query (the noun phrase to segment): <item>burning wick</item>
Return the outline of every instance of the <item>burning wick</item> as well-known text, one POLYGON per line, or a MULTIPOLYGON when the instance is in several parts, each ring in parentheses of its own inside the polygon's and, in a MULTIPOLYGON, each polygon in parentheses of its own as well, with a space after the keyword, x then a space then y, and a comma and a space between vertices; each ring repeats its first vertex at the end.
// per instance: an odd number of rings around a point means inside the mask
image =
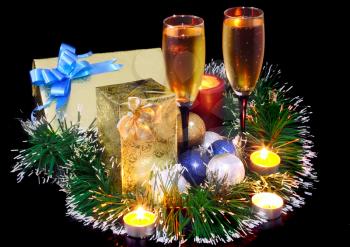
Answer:
POLYGON ((266 159, 268 155, 268 151, 265 147, 261 150, 260 155, 260 157, 265 160, 266 160, 266 159))
POLYGON ((139 220, 141 220, 145 218, 145 210, 141 207, 139 207, 136 211, 136 218, 139 220))

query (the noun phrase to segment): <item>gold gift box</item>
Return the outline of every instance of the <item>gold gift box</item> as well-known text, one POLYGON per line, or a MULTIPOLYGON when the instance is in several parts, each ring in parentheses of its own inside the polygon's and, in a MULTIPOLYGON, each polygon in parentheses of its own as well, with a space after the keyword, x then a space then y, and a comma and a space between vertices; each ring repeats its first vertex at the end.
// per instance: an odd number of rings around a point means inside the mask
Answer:
POLYGON ((176 162, 177 148, 176 122, 177 116, 177 110, 175 94, 171 92, 164 86, 151 79, 147 79, 114 85, 96 88, 97 110, 97 124, 99 131, 100 137, 105 148, 106 159, 113 161, 112 175, 117 191, 122 187, 123 193, 130 192, 134 192, 137 187, 147 180, 154 164, 160 167, 176 162), (152 130, 152 138, 144 140, 139 139, 132 136, 128 138, 122 138, 117 128, 117 124, 123 116, 130 115, 130 110, 128 106, 128 97, 137 97, 144 101, 147 105, 152 105, 157 106, 158 121, 150 122, 148 127, 152 130))
MULTIPOLYGON (((153 78, 159 82, 166 85, 166 80, 162 53, 160 48, 154 48, 150 49, 144 49, 127 51, 93 54, 92 56, 82 59, 91 63, 95 63, 117 58, 117 63, 124 65, 120 70, 112 72, 97 74, 77 80, 73 80, 71 84, 71 90, 68 102, 64 108, 62 114, 68 122, 77 122, 78 108, 81 113, 80 127, 86 128, 91 124, 96 117, 96 95, 95 91, 96 87, 105 86, 149 78, 153 78)), ((57 67, 57 58, 48 58, 46 59, 35 59, 33 62, 33 68, 53 68, 57 67)), ((47 91, 42 87, 33 86, 33 95, 39 105, 46 102, 48 98, 47 91)), ((44 113, 47 119, 51 121, 56 114, 55 103, 52 103, 49 107, 45 108, 44 113)), ((57 126, 57 121, 54 121, 52 125, 57 126)))

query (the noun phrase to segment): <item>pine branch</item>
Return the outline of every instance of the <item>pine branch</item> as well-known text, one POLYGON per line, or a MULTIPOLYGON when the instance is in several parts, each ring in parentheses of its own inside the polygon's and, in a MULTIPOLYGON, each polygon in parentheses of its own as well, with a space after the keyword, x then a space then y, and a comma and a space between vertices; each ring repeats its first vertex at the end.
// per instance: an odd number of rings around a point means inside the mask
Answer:
POLYGON ((79 130, 77 125, 72 125, 69 127, 62 125, 57 129, 55 130, 49 122, 44 119, 35 122, 27 121, 21 121, 22 127, 28 135, 28 141, 27 139, 28 148, 19 151, 19 155, 14 158, 18 161, 14 167, 13 172, 18 172, 18 181, 21 181, 25 175, 30 175, 34 173, 38 176, 44 175, 44 181, 48 181, 50 179, 59 179, 59 177, 64 177, 67 168, 66 165, 69 158, 73 155, 72 148, 79 139, 81 133, 79 130))
POLYGON ((115 225, 120 224, 119 220, 127 211, 132 203, 128 201, 132 201, 136 199, 128 197, 130 195, 122 195, 112 192, 111 180, 108 177, 106 173, 106 169, 101 161, 101 156, 99 155, 95 159, 89 159, 92 157, 84 157, 71 161, 72 174, 69 179, 67 188, 65 190, 67 194, 67 205, 69 209, 69 214, 75 216, 79 215, 79 218, 87 218, 92 217, 93 221, 104 222, 104 224, 115 225))

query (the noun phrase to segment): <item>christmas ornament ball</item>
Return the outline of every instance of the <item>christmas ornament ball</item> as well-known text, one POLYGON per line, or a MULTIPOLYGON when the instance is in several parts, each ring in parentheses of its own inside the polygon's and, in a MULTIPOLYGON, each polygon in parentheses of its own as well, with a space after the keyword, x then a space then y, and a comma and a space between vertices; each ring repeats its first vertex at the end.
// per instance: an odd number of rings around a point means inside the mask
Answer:
MULTIPOLYGON (((183 169, 181 165, 180 164, 176 164, 168 169, 165 169, 160 172, 160 176, 163 183, 167 186, 170 184, 171 180, 177 172, 180 173, 181 173, 182 169, 183 169)), ((179 174, 178 181, 178 188, 180 192, 184 192, 186 188, 188 185, 188 183, 183 176, 179 174)))
POLYGON ((209 161, 209 159, 208 155, 204 154, 203 154, 198 150, 187 150, 179 156, 179 161, 184 168, 186 168, 183 173, 183 175, 185 178, 190 184, 195 186, 200 184, 205 180, 206 176, 206 167, 209 161))
POLYGON ((208 149, 211 145, 214 142, 218 140, 222 140, 223 138, 224 137, 214 132, 210 131, 206 131, 204 137, 204 139, 201 145, 206 149, 208 149))
POLYGON ((235 148, 232 142, 232 141, 225 139, 223 140, 218 140, 212 143, 211 147, 212 149, 213 155, 215 155, 227 153, 235 154, 236 152, 235 148))
POLYGON ((226 178, 225 182, 229 185, 234 185, 240 183, 244 180, 245 174, 245 170, 244 166, 242 162, 238 157, 233 154, 227 153, 223 153, 225 154, 220 154, 213 157, 210 161, 207 167, 207 173, 208 177, 212 177, 215 174, 219 180, 226 178))
POLYGON ((164 187, 169 189, 172 184, 172 180, 176 177, 174 177, 176 173, 180 173, 176 176, 178 176, 178 182, 177 186, 180 193, 183 193, 186 189, 186 188, 190 186, 186 179, 184 177, 181 173, 184 168, 179 164, 177 164, 173 166, 163 170, 159 172, 159 174, 153 177, 150 181, 150 185, 152 186, 153 190, 155 193, 155 202, 160 202, 163 198, 164 195, 162 187, 164 186, 164 187))
POLYGON ((181 175, 179 178, 178 182, 178 186, 179 192, 183 193, 186 189, 188 186, 189 188, 189 184, 185 178, 181 175))
MULTIPOLYGON (((188 133, 189 143, 189 147, 196 146, 194 145, 199 145, 202 143, 205 133, 206 130, 204 121, 197 114, 190 112, 189 114, 188 133)), ((180 146, 183 141, 183 135, 181 118, 181 114, 178 114, 177 123, 177 137, 178 143, 180 146)))

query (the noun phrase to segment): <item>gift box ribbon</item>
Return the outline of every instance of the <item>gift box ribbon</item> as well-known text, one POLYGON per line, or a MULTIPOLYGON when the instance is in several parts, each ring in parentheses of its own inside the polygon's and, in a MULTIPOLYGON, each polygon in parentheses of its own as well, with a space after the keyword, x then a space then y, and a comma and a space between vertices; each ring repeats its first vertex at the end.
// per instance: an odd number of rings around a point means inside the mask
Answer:
POLYGON ((39 111, 47 107, 56 99, 56 111, 63 107, 67 102, 70 94, 71 84, 72 80, 96 74, 116 71, 122 68, 122 64, 117 64, 115 59, 114 59, 92 64, 84 60, 82 61, 78 60, 92 55, 92 51, 84 54, 76 55, 75 48, 66 44, 61 44, 58 57, 58 63, 57 68, 51 69, 34 69, 30 71, 30 75, 33 85, 40 86, 45 86, 48 90, 48 100, 42 105, 35 108, 32 113, 32 120, 35 120, 34 115, 36 111, 39 111))
POLYGON ((142 100, 138 97, 128 97, 128 106, 131 111, 120 119, 117 125, 120 134, 123 139, 132 138, 136 140, 151 140, 154 138, 154 134, 152 130, 151 126, 158 121, 159 121, 158 116, 160 115, 158 112, 158 106, 150 103, 147 104, 142 100))

